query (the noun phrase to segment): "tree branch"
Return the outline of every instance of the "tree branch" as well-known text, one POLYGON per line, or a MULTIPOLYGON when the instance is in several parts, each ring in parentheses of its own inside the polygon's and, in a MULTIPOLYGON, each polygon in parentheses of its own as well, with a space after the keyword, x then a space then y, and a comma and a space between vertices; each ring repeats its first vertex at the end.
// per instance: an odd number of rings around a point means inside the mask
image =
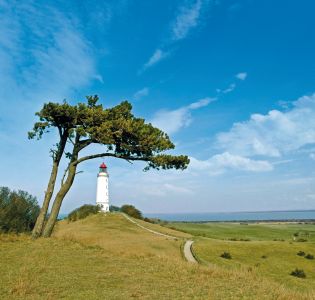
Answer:
POLYGON ((74 141, 72 140, 70 136, 69 135, 68 140, 73 144, 71 145, 75 145, 74 141))
POLYGON ((79 146, 80 151, 86 147, 93 142, 93 139, 87 139, 79 141, 78 140, 79 146))
POLYGON ((114 157, 126 160, 130 162, 131 161, 149 161, 150 159, 150 157, 138 157, 126 156, 113 153, 110 153, 106 152, 108 153, 103 153, 92 155, 86 156, 79 159, 75 162, 74 161, 75 166, 84 161, 96 158, 109 157, 114 157))
POLYGON ((66 168, 61 181, 61 185, 65 184, 64 183, 64 180, 69 169, 70 163, 69 163, 67 167, 68 168, 66 168))

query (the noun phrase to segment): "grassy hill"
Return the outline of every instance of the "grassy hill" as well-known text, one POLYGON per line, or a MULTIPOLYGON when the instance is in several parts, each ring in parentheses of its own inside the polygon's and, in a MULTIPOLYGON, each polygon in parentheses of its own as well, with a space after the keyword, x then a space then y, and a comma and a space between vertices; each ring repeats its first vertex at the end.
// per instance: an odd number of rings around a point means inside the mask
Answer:
POLYGON ((178 236, 178 240, 173 240, 158 236, 146 231, 127 220, 122 215, 116 214, 103 215, 99 214, 69 224, 65 221, 59 222, 53 237, 49 239, 40 239, 33 241, 27 236, 20 236, 4 235, 0 236, 0 299, 310 299, 313 295, 294 291, 269 279, 247 270, 231 270, 216 266, 210 267, 190 264, 183 260, 180 249, 183 242, 190 235, 151 224, 144 224, 154 230, 178 236))

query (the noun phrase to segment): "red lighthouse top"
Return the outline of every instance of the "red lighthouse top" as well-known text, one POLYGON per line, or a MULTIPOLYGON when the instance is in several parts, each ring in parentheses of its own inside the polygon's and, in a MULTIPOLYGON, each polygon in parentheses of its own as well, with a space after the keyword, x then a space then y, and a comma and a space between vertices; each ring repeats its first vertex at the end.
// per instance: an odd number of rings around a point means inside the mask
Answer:
POLYGON ((107 168, 106 164, 103 162, 100 166, 101 169, 103 169, 107 168))

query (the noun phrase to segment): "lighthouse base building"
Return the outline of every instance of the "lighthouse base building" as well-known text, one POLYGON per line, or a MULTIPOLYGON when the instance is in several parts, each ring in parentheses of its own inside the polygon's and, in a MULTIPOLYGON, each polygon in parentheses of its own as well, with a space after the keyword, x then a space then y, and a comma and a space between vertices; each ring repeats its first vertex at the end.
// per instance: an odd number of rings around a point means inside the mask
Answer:
POLYGON ((97 176, 97 184, 96 199, 96 203, 100 208, 102 212, 109 212, 109 196, 108 181, 109 177, 105 163, 102 163, 100 167, 99 172, 97 176))

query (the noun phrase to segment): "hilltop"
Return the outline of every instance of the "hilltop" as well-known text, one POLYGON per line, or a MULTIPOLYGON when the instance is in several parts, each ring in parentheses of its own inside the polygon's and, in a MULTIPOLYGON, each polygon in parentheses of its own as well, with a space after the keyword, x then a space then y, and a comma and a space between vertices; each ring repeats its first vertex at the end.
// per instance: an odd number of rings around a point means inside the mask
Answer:
POLYGON ((156 231, 177 236, 177 240, 169 239, 151 233, 135 225, 119 214, 99 214, 68 224, 66 220, 59 222, 52 238, 32 241, 28 236, 19 236, 1 235, 0 260, 0 275, 1 279, 0 294, 1 299, 107 299, 234 299, 238 298, 247 299, 307 299, 300 293, 292 291, 279 284, 259 276, 246 270, 227 270, 216 266, 211 267, 189 264, 183 259, 181 250, 184 240, 191 237, 189 234, 140 221, 138 222, 156 231))

